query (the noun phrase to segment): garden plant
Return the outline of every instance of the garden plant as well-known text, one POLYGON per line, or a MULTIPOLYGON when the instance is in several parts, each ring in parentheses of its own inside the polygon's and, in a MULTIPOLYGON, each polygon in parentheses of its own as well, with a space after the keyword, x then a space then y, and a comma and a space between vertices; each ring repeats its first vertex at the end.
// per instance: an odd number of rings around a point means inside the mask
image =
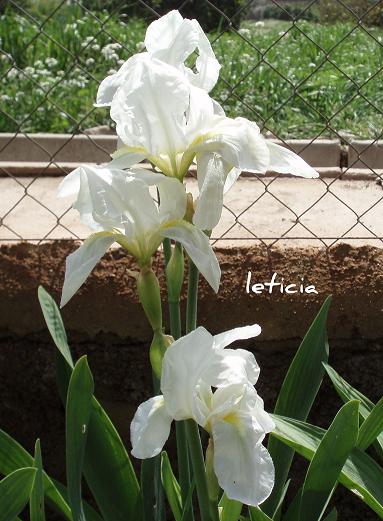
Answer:
POLYGON ((383 470, 380 465, 383 453, 383 399, 376 405, 352 387, 330 366, 326 326, 331 297, 326 299, 298 349, 282 384, 273 413, 267 412, 255 388, 260 370, 253 353, 230 345, 237 341, 254 339, 262 333, 257 323, 214 334, 197 325, 198 284, 200 273, 215 292, 219 291, 220 267, 208 237, 221 218, 224 195, 243 171, 261 174, 269 170, 313 179, 318 173, 291 151, 265 139, 255 123, 244 118, 228 118, 219 104, 209 95, 218 80, 220 65, 207 38, 196 20, 185 19, 173 10, 147 27, 144 51, 133 56, 100 84, 96 106, 109 108, 120 141, 110 163, 101 166, 83 165, 63 179, 58 195, 72 198, 83 223, 94 231, 86 241, 67 258, 61 307, 73 297, 106 251, 116 242, 137 261, 137 271, 129 274, 136 279, 139 301, 154 333, 147 359, 153 374, 153 396, 138 407, 131 423, 131 446, 126 448, 107 414, 94 395, 94 381, 85 356, 73 360, 59 309, 50 295, 40 286, 39 301, 57 351, 57 381, 66 416, 66 486, 46 474, 39 439, 33 455, 28 453, 12 438, 0 430, 0 471, 5 477, 0 483, 0 521, 17 520, 28 504, 30 521, 41 521, 49 517, 47 506, 67 521, 163 521, 170 519, 177 521, 336 521, 337 509, 330 501, 338 484, 348 489, 383 519, 383 470), (345 403, 326 430, 306 422, 326 372, 345 403), (160 285, 151 261, 159 248, 163 252, 170 322, 169 331, 164 324, 160 285), (296 452, 311 462, 298 492, 288 494, 290 468, 296 452), (193 162, 197 168, 198 198, 187 192, 184 181, 193 162), (166 448, 172 428, 176 439, 176 458, 169 458, 166 448), (187 276, 186 317, 181 315, 180 300, 186 272, 187 276), (84 477, 89 491, 85 498, 81 488, 84 477))

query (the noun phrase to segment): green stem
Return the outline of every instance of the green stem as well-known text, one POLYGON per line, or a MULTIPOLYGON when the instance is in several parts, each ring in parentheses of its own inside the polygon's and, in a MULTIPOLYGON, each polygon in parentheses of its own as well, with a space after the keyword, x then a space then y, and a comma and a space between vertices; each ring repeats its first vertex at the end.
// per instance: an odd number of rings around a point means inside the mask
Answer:
MULTIPOLYGON (((219 521, 218 507, 216 502, 211 501, 209 494, 208 484, 204 457, 198 425, 194 420, 187 420, 185 422, 193 472, 195 480, 201 516, 201 521, 219 521)), ((197 320, 197 307, 199 271, 189 257, 188 295, 187 293, 186 332, 188 333, 196 328, 197 320)))
POLYGON ((170 259, 171 255, 171 243, 170 239, 166 238, 163 241, 163 247, 165 262, 165 267, 166 267, 170 259))
POLYGON ((186 420, 185 424, 191 459, 196 486, 201 517, 201 521, 211 521, 210 508, 210 503, 207 482, 205 465, 199 431, 197 423, 193 420, 186 420))
POLYGON ((198 288, 199 274, 198 270, 195 265, 189 257, 189 265, 188 288, 187 299, 186 322, 186 334, 192 331, 196 328, 197 322, 197 310, 198 288))
POLYGON ((170 325, 170 331, 172 336, 176 341, 181 335, 181 322, 180 303, 179 299, 177 302, 173 302, 169 301, 169 305, 170 325))
MULTIPOLYGON (((184 422, 176 422, 176 436, 178 463, 179 475, 179 480, 181 492, 182 504, 185 505, 188 497, 191 481, 189 461, 187 441, 184 422)), ((170 331, 172 336, 176 341, 182 335, 180 304, 180 297, 175 301, 169 301, 170 331)), ((165 263, 165 267, 166 267, 171 257, 171 243, 169 239, 164 239, 163 244, 165 263)), ((184 521, 193 521, 194 517, 192 508, 189 508, 184 517, 184 521)))

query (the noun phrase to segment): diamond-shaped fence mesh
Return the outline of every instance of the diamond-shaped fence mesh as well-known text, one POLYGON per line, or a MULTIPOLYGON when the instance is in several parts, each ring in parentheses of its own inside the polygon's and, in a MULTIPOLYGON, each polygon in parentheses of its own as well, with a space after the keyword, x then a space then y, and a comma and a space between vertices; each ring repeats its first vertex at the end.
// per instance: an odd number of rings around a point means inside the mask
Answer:
POLYGON ((142 49, 145 29, 150 21, 176 7, 186 17, 198 19, 207 33, 222 67, 220 79, 212 93, 231 117, 242 116, 257 122, 268 139, 276 139, 303 155, 322 175, 315 181, 271 175, 245 175, 226 196, 222 221, 213 234, 213 241, 221 245, 231 241, 258 242, 269 248, 276 244, 315 245, 329 247, 339 241, 359 241, 380 245, 383 240, 383 196, 382 185, 383 163, 382 129, 383 29, 383 1, 363 0, 194 0, 184 1, 158 0, 151 2, 119 0, 0 0, 0 75, 2 87, 0 98, 0 133, 0 241, 40 241, 87 237, 88 231, 78 225, 77 217, 66 201, 55 198, 59 180, 80 162, 104 162, 115 145, 108 110, 93 107, 99 82, 107 75, 118 69, 127 58, 142 49))

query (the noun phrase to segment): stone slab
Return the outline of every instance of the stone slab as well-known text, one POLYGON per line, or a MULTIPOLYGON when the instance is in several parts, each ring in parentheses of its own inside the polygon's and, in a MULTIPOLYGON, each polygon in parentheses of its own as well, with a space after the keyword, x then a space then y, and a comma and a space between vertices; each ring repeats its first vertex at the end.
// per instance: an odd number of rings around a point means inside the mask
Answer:
POLYGON ((383 169, 383 140, 379 141, 353 140, 348 148, 348 167, 355 169, 383 169))
MULTIPOLYGON (((109 154, 115 150, 117 145, 117 137, 113 135, 94 135, 84 134, 80 135, 60 134, 22 134, 2 133, 0 137, 0 162, 15 162, 20 163, 41 162, 68 163, 106 162, 110 159, 109 154)), ((303 157, 312 167, 340 167, 340 153, 341 149, 339 140, 287 140, 283 142, 274 139, 271 141, 281 144, 285 144, 303 157)))

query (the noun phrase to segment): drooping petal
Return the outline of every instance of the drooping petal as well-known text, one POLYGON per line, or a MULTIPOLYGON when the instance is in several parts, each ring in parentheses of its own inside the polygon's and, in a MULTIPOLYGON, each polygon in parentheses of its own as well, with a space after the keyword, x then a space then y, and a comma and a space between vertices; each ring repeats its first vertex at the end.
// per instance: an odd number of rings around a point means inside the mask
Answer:
POLYGON ((62 308, 72 297, 85 281, 97 263, 109 248, 115 241, 115 235, 110 232, 100 232, 92 235, 87 239, 81 247, 67 257, 66 262, 66 268, 65 277, 60 304, 62 308))
POLYGON ((250 412, 264 431, 265 433, 269 433, 275 430, 275 424, 271 416, 264 409, 264 403, 261 397, 257 395, 254 403, 252 404, 250 412))
POLYGON ((218 261, 211 246, 208 238, 200 229, 185 221, 181 221, 173 226, 163 228, 163 233, 164 237, 178 241, 183 245, 186 251, 198 269, 205 278, 214 291, 218 292, 221 274, 221 272, 218 261))
POLYGON ((196 390, 196 386, 205 368, 209 365, 216 355, 213 346, 213 337, 204 327, 198 327, 197 329, 175 341, 166 351, 163 360, 161 380, 161 390, 164 396, 169 413, 177 420, 187 419, 193 417, 193 403, 195 399, 196 390))
POLYGON ((144 402, 139 406, 132 421, 130 429, 132 448, 132 454, 137 458, 144 459, 153 457, 159 454, 169 436, 172 419, 166 408, 163 396, 155 396, 144 402))
POLYGON ((214 347, 217 349, 224 349, 225 347, 238 340, 244 340, 258 336, 262 332, 261 327, 257 324, 252 324, 254 325, 240 327, 229 330, 214 336, 214 347))
POLYGON ((235 167, 248 172, 262 173, 266 172, 269 164, 270 153, 265 139, 260 133, 258 126, 254 123, 244 118, 237 118, 233 119, 219 116, 212 120, 210 129, 206 132, 205 139, 194 147, 195 153, 204 152, 214 152, 220 155, 231 167, 235 167))
POLYGON ((244 384, 248 383, 255 385, 259 377, 260 369, 253 354, 247 350, 239 349, 235 350, 231 349, 219 350, 219 355, 216 359, 205 371, 204 376, 211 386, 219 388, 229 385, 238 384, 244 384))
POLYGON ((215 153, 201 153, 197 155, 197 177, 200 190, 195 212, 193 219, 193 223, 199 228, 203 230, 212 230, 219 222, 222 212, 224 187, 227 175, 231 168, 229 164, 215 153))
POLYGON ((237 168, 232 168, 232 169, 227 176, 226 179, 224 187, 224 194, 226 194, 232 187, 235 183, 239 177, 241 173, 241 170, 237 168))
POLYGON ((165 222, 183 219, 186 209, 187 197, 184 185, 182 183, 175 179, 162 176, 162 180, 158 184, 159 197, 160 201, 159 212, 161 222, 165 222))
POLYGON ((270 455, 265 447, 258 443, 259 434, 250 415, 242 414, 228 416, 227 421, 221 420, 213 423, 212 432, 214 443, 214 468, 219 484, 229 498, 249 505, 256 506, 265 501, 270 494, 274 485, 274 466, 270 455))
POLYGON ((185 112, 188 107, 190 86, 181 72, 173 67, 155 59, 149 60, 137 60, 134 64, 130 73, 134 79, 134 84, 123 84, 114 95, 111 107, 111 117, 116 123, 116 132, 125 145, 144 148, 149 154, 156 157, 162 154, 175 155, 177 151, 185 149, 185 140, 183 130, 185 112))
POLYGON ((265 140, 270 153, 270 160, 268 170, 280 173, 309 178, 318 178, 319 176, 318 172, 311 167, 300 157, 289 149, 278 145, 267 140, 265 140))

